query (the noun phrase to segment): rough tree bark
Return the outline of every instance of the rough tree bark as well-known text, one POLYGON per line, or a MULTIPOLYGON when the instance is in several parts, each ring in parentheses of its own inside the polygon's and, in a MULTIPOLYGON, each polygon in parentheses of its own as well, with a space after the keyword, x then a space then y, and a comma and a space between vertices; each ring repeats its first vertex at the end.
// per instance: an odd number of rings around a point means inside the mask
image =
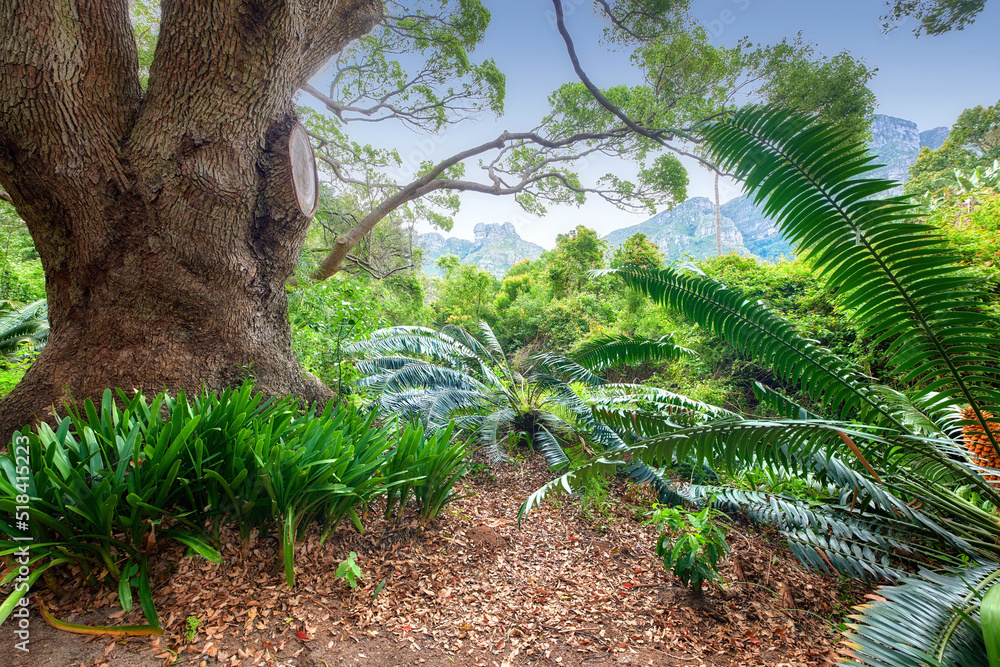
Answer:
POLYGON ((292 103, 295 92, 334 54, 352 39, 370 30, 383 16, 379 0, 164 0, 158 46, 145 95, 140 88, 136 47, 125 0, 0 0, 0 184, 27 225, 44 266, 51 330, 48 345, 13 392, 0 403, 0 437, 37 418, 44 418, 69 398, 97 397, 106 386, 151 391, 226 387, 251 372, 261 390, 319 400, 332 394, 314 378, 303 373, 292 352, 285 288, 304 242, 310 216, 297 203, 288 158, 289 135, 297 125, 292 103))

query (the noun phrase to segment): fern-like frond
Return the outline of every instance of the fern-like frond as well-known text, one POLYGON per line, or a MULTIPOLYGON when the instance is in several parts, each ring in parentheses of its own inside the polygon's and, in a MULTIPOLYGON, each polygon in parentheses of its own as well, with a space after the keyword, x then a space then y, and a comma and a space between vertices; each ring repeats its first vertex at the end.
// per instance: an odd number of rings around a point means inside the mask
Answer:
POLYGON ((929 555, 938 556, 940 551, 925 546, 921 539, 928 536, 927 531, 915 531, 903 521, 887 521, 884 515, 847 506, 808 500, 787 495, 719 486, 692 485, 685 492, 702 503, 710 498, 719 506, 730 511, 743 511, 755 523, 774 527, 784 536, 793 552, 802 563, 815 570, 870 581, 881 579, 897 580, 905 576, 904 563, 914 565, 924 561, 929 555))
POLYGON ((542 425, 538 425, 533 436, 533 441, 535 445, 543 455, 548 465, 554 469, 559 469, 568 465, 570 461, 559 440, 549 429, 542 425))
POLYGON ((462 389, 468 391, 490 392, 490 388, 469 375, 449 368, 425 363, 411 363, 396 371, 389 374, 381 384, 383 391, 388 392, 394 392, 411 388, 431 388, 436 391, 448 389, 462 389))
POLYGON ((530 361, 533 372, 544 372, 566 378, 572 381, 579 382, 589 387, 595 387, 606 383, 601 377, 589 369, 562 355, 551 353, 540 353, 532 356, 530 361))
POLYGON ((841 664, 871 667, 921 667, 938 663, 950 667, 987 667, 989 663, 979 622, 979 603, 985 590, 1000 580, 1000 564, 988 563, 953 569, 942 573, 922 569, 918 575, 908 577, 896 586, 879 588, 877 592, 884 600, 864 604, 859 607, 847 634, 848 658, 841 664))
POLYGON ((638 483, 647 483, 656 491, 659 502, 665 505, 672 506, 695 507, 698 503, 689 496, 681 493, 666 473, 665 469, 654 469, 639 460, 624 470, 628 477, 638 483))
MULTIPOLYGON (((952 406, 971 405, 979 422, 986 425, 985 411, 1000 416, 1000 392, 997 388, 1000 350, 983 325, 989 320, 980 305, 987 299, 972 277, 962 273, 953 251, 949 249, 933 226, 916 220, 913 207, 901 198, 872 199, 893 187, 895 183, 860 177, 873 168, 872 159, 860 142, 846 142, 843 134, 802 115, 750 106, 725 118, 701 124, 697 131, 713 161, 743 181, 765 214, 777 223, 783 235, 794 242, 798 253, 807 256, 829 284, 838 286, 838 300, 853 313, 864 334, 878 342, 889 341, 890 362, 905 384, 913 383, 952 406)), ((1000 456, 1000 444, 989 428, 986 434, 1000 456)))
POLYGON ((731 419, 701 424, 679 429, 646 439, 639 443, 643 460, 647 462, 669 462, 674 458, 682 460, 692 457, 698 462, 718 462, 733 469, 745 461, 760 460, 780 465, 789 463, 789 452, 796 452, 797 456, 833 449, 833 445, 842 442, 840 433, 845 433, 869 449, 885 444, 885 440, 872 432, 858 430, 858 426, 826 421, 777 421, 731 419))
POLYGON ((713 420, 740 417, 737 413, 663 389, 644 385, 623 383, 605 384, 591 401, 592 406, 604 409, 632 407, 646 411, 675 416, 687 414, 695 421, 713 420))
POLYGON ((502 441, 512 422, 517 417, 517 413, 509 408, 503 408, 482 417, 477 435, 482 450, 490 462, 509 462, 510 458, 502 446, 502 441))
POLYGON ((741 354, 772 370, 777 377, 809 394, 838 418, 859 418, 865 421, 873 415, 880 415, 890 424, 901 427, 870 388, 871 380, 851 364, 797 332, 792 324, 777 315, 761 302, 750 301, 741 293, 703 274, 669 267, 656 271, 637 269, 619 269, 606 272, 620 277, 627 285, 644 293, 657 303, 678 311, 728 342, 741 354))
POLYGON ((480 334, 485 342, 497 366, 501 368, 508 381, 514 382, 514 374, 506 355, 499 342, 495 333, 486 321, 479 321, 480 334))
POLYGON ((520 507, 518 513, 518 525, 525 516, 543 503, 546 498, 555 495, 571 494, 578 488, 584 488, 594 477, 606 477, 615 473, 618 467, 625 464, 624 459, 603 457, 595 457, 583 465, 557 477, 530 494, 520 507))
POLYGON ((755 381, 752 386, 753 393, 759 403, 785 419, 805 420, 819 418, 818 415, 811 414, 805 409, 780 392, 755 381))
POLYGON ((577 363, 593 371, 598 372, 606 368, 624 364, 628 365, 667 360, 675 360, 685 356, 697 356, 693 351, 678 345, 672 341, 672 333, 657 339, 635 338, 623 336, 607 336, 588 343, 577 352, 572 359, 577 363))
POLYGON ((434 392, 432 400, 426 406, 427 422, 438 425, 444 424, 459 414, 471 411, 491 410, 497 408, 500 404, 498 400, 493 400, 493 396, 476 390, 458 389, 445 389, 434 392))
POLYGON ((49 334, 47 302, 43 299, 18 309, 8 302, 4 302, 4 307, 0 312, 0 355, 9 356, 15 354, 22 343, 30 343, 31 349, 38 350, 45 346, 49 334))

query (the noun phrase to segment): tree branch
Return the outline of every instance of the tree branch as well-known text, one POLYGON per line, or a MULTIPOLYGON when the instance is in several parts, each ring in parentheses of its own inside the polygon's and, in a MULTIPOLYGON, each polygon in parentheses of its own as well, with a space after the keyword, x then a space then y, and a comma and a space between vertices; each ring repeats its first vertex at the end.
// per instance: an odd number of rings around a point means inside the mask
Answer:
POLYGON ((0 183, 26 223, 41 251, 47 242, 57 249, 49 255, 67 260, 67 270, 79 270, 103 252, 103 243, 113 215, 106 213, 115 195, 128 185, 120 159, 121 140, 129 132, 141 91, 139 83, 137 51, 126 0, 95 0, 88 2, 61 2, 57 0, 39 0, 28 5, 16 0, 0 0, 0 102, 0 183), (81 201, 95 204, 89 209, 80 206, 81 201))
POLYGON ((340 52, 350 41, 370 32, 384 18, 384 5, 382 0, 299 0, 298 5, 305 17, 306 31, 302 43, 307 46, 299 76, 297 88, 311 79, 333 55, 340 52))
POLYGON ((368 262, 352 254, 347 254, 345 259, 356 265, 367 273, 376 280, 383 280, 399 272, 413 268, 413 263, 409 264, 392 269, 384 273, 379 272, 368 262))
POLYGON ((561 0, 552 0, 555 10, 557 29, 563 40, 575 72, 580 80, 593 96, 596 101, 621 120, 629 129, 662 145, 674 136, 672 132, 665 130, 654 130, 641 126, 610 101, 589 77, 583 69, 572 38, 565 25, 563 6, 561 0))
MULTIPOLYGON (((692 158, 717 174, 724 176, 733 176, 721 171, 714 165, 698 155, 678 148, 667 143, 676 135, 689 140, 689 133, 676 130, 652 129, 642 126, 632 119, 620 108, 611 102, 593 82, 582 67, 571 36, 565 25, 563 8, 561 0, 552 0, 555 10, 558 31, 562 37, 575 72, 581 81, 598 103, 621 120, 631 130, 652 140, 676 154, 692 158)), ((615 19, 607 2, 596 1, 612 19, 615 25, 622 26, 622 22, 615 19)), ((621 28, 634 37, 648 40, 649 36, 640 36, 623 27, 621 28)))
POLYGON ((423 185, 433 180, 446 170, 468 158, 491 149, 501 149, 507 139, 506 132, 492 141, 459 153, 443 161, 422 177, 401 188, 398 192, 384 200, 355 225, 336 241, 335 247, 314 272, 312 277, 318 280, 324 280, 341 269, 342 263, 351 249, 380 221, 401 205, 417 197, 416 191, 423 185))
MULTIPOLYGON (((522 142, 532 143, 545 148, 555 150, 586 141, 598 141, 613 137, 621 137, 625 128, 616 128, 610 131, 598 133, 588 132, 575 134, 559 139, 546 138, 536 132, 502 133, 496 139, 458 153, 440 162, 432 169, 382 201, 359 222, 338 239, 333 249, 311 276, 315 279, 324 280, 339 271, 345 258, 352 248, 385 217, 401 206, 428 193, 447 188, 444 184, 451 184, 451 189, 486 192, 494 194, 507 194, 523 191, 523 187, 519 190, 509 190, 496 180, 493 187, 469 181, 450 181, 440 180, 440 176, 448 169, 472 157, 491 150, 503 150, 508 144, 522 142), (457 183, 464 184, 458 188, 457 183)), ((528 183, 539 182, 540 177, 531 179, 528 183)))

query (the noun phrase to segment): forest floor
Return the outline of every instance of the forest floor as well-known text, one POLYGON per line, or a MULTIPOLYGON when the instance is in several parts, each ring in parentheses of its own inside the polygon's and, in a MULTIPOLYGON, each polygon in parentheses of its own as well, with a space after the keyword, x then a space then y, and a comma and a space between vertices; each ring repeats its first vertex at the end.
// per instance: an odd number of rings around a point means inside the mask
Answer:
MULTIPOLYGON (((727 590, 711 589, 701 598, 692 596, 655 556, 656 530, 640 521, 650 502, 649 490, 618 479, 610 484, 608 514, 581 516, 579 501, 565 497, 545 504, 518 527, 517 506, 550 477, 541 461, 530 460, 468 477, 463 483, 470 496, 453 504, 425 530, 370 515, 363 534, 344 526, 322 545, 317 534, 296 545, 296 587, 290 591, 276 557, 277 541, 264 535, 242 545, 236 533, 222 532, 224 564, 216 565, 174 547, 160 552, 152 575, 155 602, 166 634, 117 640, 60 632, 45 624, 34 604, 31 608, 29 654, 16 650, 12 622, 0 626, 0 665, 43 667, 128 667, 172 665, 214 666, 327 667, 359 664, 386 667, 398 665, 514 667, 520 665, 570 666, 651 665, 684 666, 762 665, 788 667, 831 664, 836 658, 841 637, 837 625, 867 591, 858 586, 804 571, 780 540, 735 519, 728 538, 732 551, 723 568, 727 590), (354 591, 333 574, 352 550, 365 577, 354 591)), ((139 605, 126 615, 117 604, 115 591, 75 586, 67 574, 63 593, 42 592, 50 611, 60 620, 89 624, 144 624, 139 605)))

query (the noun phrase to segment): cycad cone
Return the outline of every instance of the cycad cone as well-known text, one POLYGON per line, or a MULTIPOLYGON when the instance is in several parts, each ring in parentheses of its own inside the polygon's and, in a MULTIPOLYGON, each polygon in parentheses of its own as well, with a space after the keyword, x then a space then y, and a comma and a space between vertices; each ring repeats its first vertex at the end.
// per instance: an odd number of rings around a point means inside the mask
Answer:
MULTIPOLYGON (((972 455, 973 461, 976 465, 989 468, 1000 469, 1000 457, 993 448, 983 426, 978 422, 978 418, 971 407, 967 407, 961 413, 962 419, 974 422, 963 426, 964 445, 972 455)), ((1000 478, 993 476, 987 476, 986 479, 995 485, 1000 484, 1000 478)), ((991 431, 997 439, 1000 439, 1000 431, 991 427, 991 431)), ((993 416, 989 413, 982 413, 985 419, 990 420, 993 416)))

